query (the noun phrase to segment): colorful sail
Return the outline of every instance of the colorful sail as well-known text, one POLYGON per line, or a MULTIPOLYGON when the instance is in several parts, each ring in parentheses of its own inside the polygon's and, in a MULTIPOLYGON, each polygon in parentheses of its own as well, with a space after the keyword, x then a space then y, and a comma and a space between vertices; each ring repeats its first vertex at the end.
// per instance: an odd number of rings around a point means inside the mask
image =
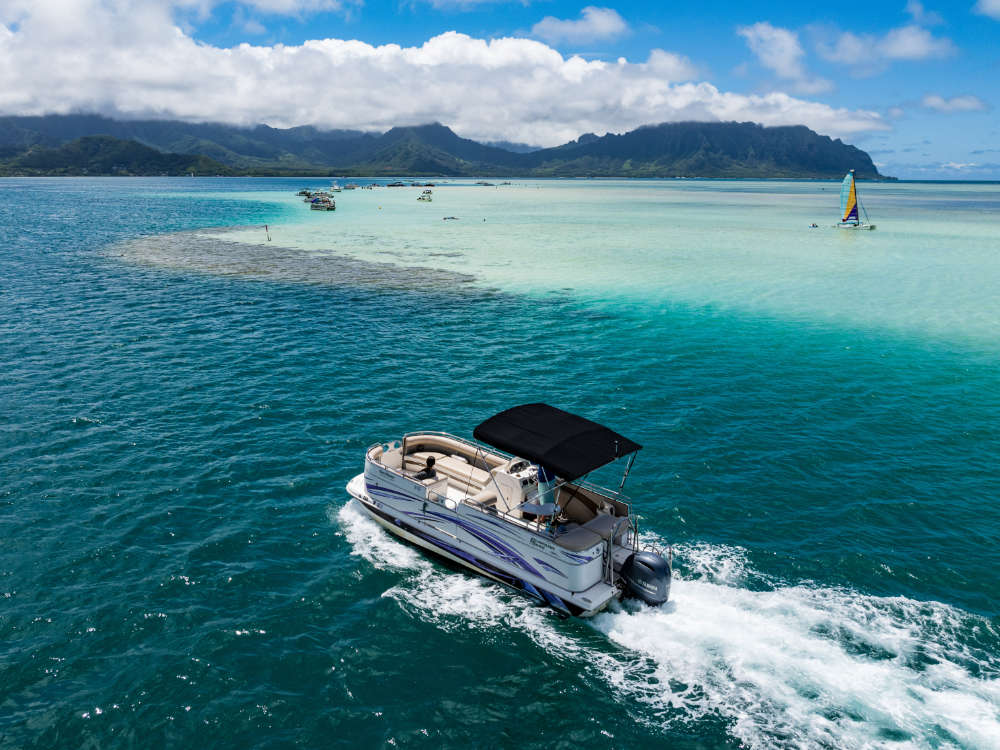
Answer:
POLYGON ((858 204, 853 169, 845 177, 842 184, 841 195, 841 199, 842 223, 852 222, 857 224, 859 221, 858 204))

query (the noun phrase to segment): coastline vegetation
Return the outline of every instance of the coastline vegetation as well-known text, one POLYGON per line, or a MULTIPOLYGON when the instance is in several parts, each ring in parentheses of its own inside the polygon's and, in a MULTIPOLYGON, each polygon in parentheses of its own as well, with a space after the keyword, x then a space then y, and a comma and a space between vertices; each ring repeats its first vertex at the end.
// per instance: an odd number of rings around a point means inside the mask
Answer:
POLYGON ((93 115, 0 118, 0 176, 85 175, 308 176, 381 177, 401 175, 463 177, 595 177, 670 178, 674 177, 827 179, 840 177, 850 168, 866 180, 892 179, 879 174, 867 152, 817 133, 803 126, 765 127, 752 123, 669 123, 642 127, 624 134, 586 135, 558 147, 512 151, 461 137, 442 124, 394 128, 381 135, 348 130, 324 131, 309 127, 282 130, 263 126, 253 128, 168 121, 117 121, 93 115))

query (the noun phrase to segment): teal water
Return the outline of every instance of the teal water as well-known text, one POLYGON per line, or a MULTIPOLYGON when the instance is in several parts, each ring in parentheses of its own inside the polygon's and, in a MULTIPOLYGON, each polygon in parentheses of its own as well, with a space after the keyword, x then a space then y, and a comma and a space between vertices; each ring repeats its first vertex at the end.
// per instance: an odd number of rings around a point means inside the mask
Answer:
POLYGON ((1000 747, 1000 517, 996 463, 1000 450, 1000 188, 993 186, 862 185, 876 233, 835 232, 836 183, 668 182, 530 182, 495 189, 456 184, 435 187, 433 204, 419 204, 414 189, 344 192, 335 213, 310 212, 292 193, 316 180, 2 179, 0 196, 0 747, 347 746, 848 747, 1000 747), (678 575, 671 604, 659 610, 622 606, 588 621, 564 620, 495 585, 447 568, 387 536, 349 503, 344 488, 369 444, 421 427, 465 434, 494 410, 541 399, 607 423, 645 445, 628 482, 647 539, 675 545, 678 575))

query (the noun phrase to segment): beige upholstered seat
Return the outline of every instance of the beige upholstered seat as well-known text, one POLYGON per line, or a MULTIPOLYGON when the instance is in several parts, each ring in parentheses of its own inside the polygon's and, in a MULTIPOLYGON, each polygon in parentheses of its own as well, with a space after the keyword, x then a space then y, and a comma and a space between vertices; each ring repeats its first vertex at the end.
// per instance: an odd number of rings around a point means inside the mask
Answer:
POLYGON ((453 480, 453 486, 463 489, 467 486, 474 492, 484 488, 490 481, 490 476, 487 472, 453 456, 435 452, 418 452, 406 456, 406 469, 419 469, 423 468, 428 457, 435 457, 435 470, 440 475, 448 477, 453 480))

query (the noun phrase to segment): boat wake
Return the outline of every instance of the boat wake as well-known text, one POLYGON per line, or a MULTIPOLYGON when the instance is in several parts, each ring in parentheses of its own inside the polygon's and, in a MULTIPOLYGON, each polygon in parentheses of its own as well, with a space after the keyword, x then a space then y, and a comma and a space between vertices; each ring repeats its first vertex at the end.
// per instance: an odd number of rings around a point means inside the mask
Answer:
POLYGON ((722 717, 733 736, 750 747, 878 747, 1000 747, 1000 657, 989 648, 1000 636, 992 622, 938 602, 921 602, 902 597, 871 597, 851 590, 807 584, 785 585, 750 569, 741 549, 699 544, 677 550, 687 572, 675 576, 670 604, 655 608, 629 603, 585 621, 601 638, 585 638, 578 627, 492 583, 440 567, 408 545, 393 539, 350 501, 335 516, 355 554, 377 567, 405 572, 406 579, 383 593, 431 624, 444 629, 512 627, 549 652, 559 653, 614 688, 616 693, 646 706, 640 719, 662 727, 722 717))

